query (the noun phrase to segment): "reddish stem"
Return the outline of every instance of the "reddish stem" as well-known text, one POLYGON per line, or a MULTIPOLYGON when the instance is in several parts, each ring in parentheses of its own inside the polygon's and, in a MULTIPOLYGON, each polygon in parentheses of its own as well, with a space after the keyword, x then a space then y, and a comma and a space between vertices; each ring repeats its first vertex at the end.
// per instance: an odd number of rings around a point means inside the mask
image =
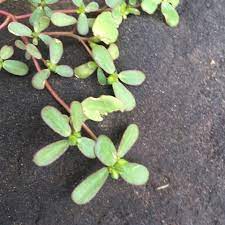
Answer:
MULTIPOLYGON (((52 96, 59 104, 63 106, 68 113, 70 113, 70 106, 67 104, 65 102, 58 94, 53 88, 49 82, 47 80, 45 83, 46 90, 47 89, 52 96)), ((91 129, 85 124, 82 125, 83 128, 89 136, 95 140, 97 140, 97 137, 91 129)), ((8 17, 9 19, 15 22, 17 21, 17 18, 13 15, 5 11, 1 10, 0 9, 0 14, 5 16, 7 17, 5 21, 4 20, 4 24, 8 17)), ((34 64, 37 71, 39 72, 41 69, 41 68, 38 62, 35 58, 32 58, 34 64)), ((21 38, 25 44, 28 44, 29 42, 27 38, 25 37, 21 37, 21 38)))

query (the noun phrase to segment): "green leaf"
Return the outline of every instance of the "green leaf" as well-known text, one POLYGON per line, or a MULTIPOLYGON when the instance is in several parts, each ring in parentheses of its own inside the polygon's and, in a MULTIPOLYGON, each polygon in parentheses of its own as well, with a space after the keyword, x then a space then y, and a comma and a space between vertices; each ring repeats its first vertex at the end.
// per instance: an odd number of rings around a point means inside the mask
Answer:
POLYGON ((142 10, 148 13, 149 14, 153 14, 157 9, 162 0, 143 0, 141 4, 141 6, 142 10))
POLYGON ((26 46, 23 41, 19 40, 16 40, 15 42, 15 46, 20 49, 22 50, 26 50, 26 46))
POLYGON ((80 205, 88 203, 89 201, 93 199, 102 187, 106 181, 109 175, 108 169, 104 167, 88 177, 81 183, 76 187, 72 193, 72 199, 75 203, 80 205))
POLYGON ((69 137, 71 134, 71 128, 68 121, 62 113, 55 108, 51 106, 47 106, 43 108, 41 112, 41 116, 45 123, 53 130, 60 135, 64 137, 69 137))
POLYGON ((149 172, 147 168, 142 165, 135 163, 127 163, 122 167, 122 171, 120 173, 121 177, 127 182, 134 185, 142 185, 146 184, 149 178, 149 172))
POLYGON ((44 16, 41 17, 37 20, 34 21, 34 31, 38 33, 42 32, 43 31, 48 28, 48 27, 50 23, 50 19, 48 17, 44 16))
POLYGON ((91 44, 92 50, 92 54, 93 58, 98 65, 106 72, 109 74, 110 74, 114 73, 116 69, 112 58, 109 52, 104 46, 95 44, 91 44))
POLYGON ((6 46, 3 46, 0 50, 0 58, 4 60, 11 58, 14 53, 14 50, 12 46, 4 45, 6 46))
POLYGON ((121 7, 122 6, 116 6, 116 7, 112 9, 112 17, 118 28, 119 26, 122 22, 123 20, 123 16, 121 10, 122 12, 121 7))
POLYGON ((77 146, 83 155, 84 155, 88 158, 94 159, 95 158, 96 158, 94 149, 95 147, 95 141, 89 138, 83 137, 82 137, 78 139, 78 143, 77 146))
POLYGON ((45 16, 45 13, 43 9, 41 8, 43 7, 37 7, 33 12, 30 18, 29 19, 30 24, 33 25, 35 21, 37 21, 43 16, 45 16))
POLYGON ((139 135, 139 129, 137 125, 136 124, 132 124, 128 126, 123 135, 120 143, 118 151, 118 155, 120 158, 124 157, 127 153, 132 147, 137 140, 139 135))
POLYGON ((117 39, 119 34, 117 27, 117 25, 112 16, 112 13, 110 12, 104 12, 97 16, 97 17, 92 28, 94 36, 98 38, 106 44, 108 44, 116 42, 117 39))
POLYGON ((41 59, 42 57, 41 53, 40 52, 35 45, 29 43, 28 45, 27 43, 26 49, 29 54, 33 57, 37 59, 41 59))
POLYGON ((84 6, 83 0, 72 0, 73 3, 78 7, 84 6))
POLYGON ((50 51, 50 59, 51 63, 56 64, 59 62, 63 54, 63 45, 61 41, 57 39, 52 39, 51 43, 50 41, 50 47, 49 45, 50 51))
POLYGON ((109 113, 111 113, 117 111, 123 111, 123 107, 124 107, 121 101, 116 98, 112 96, 109 96, 103 95, 98 98, 89 97, 82 102, 83 111, 86 117, 89 119, 96 121, 101 121, 103 120, 103 116, 105 116, 109 113))
POLYGON ((98 67, 97 72, 97 78, 100 85, 106 85, 107 83, 107 79, 103 71, 100 67, 98 67))
POLYGON ((168 0, 169 3, 175 8, 179 5, 180 1, 181 0, 168 0))
POLYGON ((53 4, 59 2, 59 0, 45 0, 45 3, 48 4, 53 4))
POLYGON ((97 69, 97 65, 94 61, 90 61, 86 63, 79 66, 74 69, 74 72, 76 77, 81 79, 85 79, 92 75, 95 71, 97 69))
POLYGON ((171 27, 176 27, 179 23, 179 16, 176 10, 171 4, 167 2, 163 2, 161 5, 161 9, 162 13, 164 16, 167 24, 171 27))
POLYGON ((50 18, 51 18, 52 14, 53 14, 53 10, 50 8, 46 6, 44 8, 45 15, 50 18))
POLYGON ((134 109, 136 105, 136 102, 134 96, 132 94, 122 83, 118 82, 115 82, 112 84, 115 96, 122 102, 123 102, 125 110, 128 111, 130 111, 134 109))
POLYGON ((18 36, 23 36, 32 37, 32 30, 26 26, 21 23, 17 22, 11 22, 8 26, 8 28, 9 32, 10 32, 15 35, 18 36))
POLYGON ((49 36, 45 34, 40 34, 39 37, 46 45, 50 45, 50 44, 52 40, 53 39, 49 36))
POLYGON ((136 6, 137 2, 137 0, 129 0, 129 5, 134 6, 136 6))
POLYGON ((87 18, 86 14, 82 13, 81 13, 78 18, 77 29, 79 34, 83 35, 87 35, 89 31, 88 19, 87 18))
POLYGON ((44 70, 39 71, 41 72, 36 73, 32 79, 32 86, 37 89, 40 90, 44 89, 45 87, 45 81, 49 78, 50 74, 50 71, 48 69, 44 69, 44 70))
POLYGON ((57 73, 59 75, 63 77, 72 77, 73 75, 73 70, 70 66, 66 65, 58 65, 60 66, 56 66, 55 73, 57 73))
POLYGON ((28 68, 26 64, 22 62, 15 60, 5 60, 3 63, 3 68, 8 72, 15 75, 19 76, 23 76, 27 74, 29 69, 28 68))
POLYGON ((63 155, 69 147, 69 142, 66 140, 61 140, 48 145, 47 146, 43 148, 35 154, 33 160, 35 164, 42 167, 43 166, 47 166, 54 162, 55 161, 63 155))
POLYGON ((106 5, 110 7, 111 8, 117 7, 116 6, 121 4, 123 1, 124 0, 105 0, 106 5))
POLYGON ((117 161, 117 154, 116 149, 114 145, 110 139, 106 136, 104 135, 100 135, 97 140, 95 147, 95 153, 97 157, 104 165, 109 166, 113 166, 117 161))
POLYGON ((110 45, 108 49, 109 52, 113 60, 116 60, 119 56, 119 50, 118 46, 114 43, 110 44, 110 45))
POLYGON ((88 13, 97 11, 99 8, 99 4, 96 2, 90 2, 85 8, 85 12, 87 12, 88 13))
POLYGON ((86 119, 86 118, 83 111, 82 105, 81 103, 77 101, 73 101, 71 104, 71 120, 73 127, 76 132, 80 132, 80 131, 82 127, 82 125, 86 119))
POLYGON ((53 24, 59 27, 69 26, 75 24, 77 20, 72 16, 67 15, 67 14, 56 12, 57 13, 53 13, 51 17, 51 20, 53 24))
POLYGON ((118 74, 119 79, 123 82, 129 85, 140 85, 144 82, 145 78, 145 74, 143 72, 136 70, 126 70, 128 71, 124 71, 118 74))

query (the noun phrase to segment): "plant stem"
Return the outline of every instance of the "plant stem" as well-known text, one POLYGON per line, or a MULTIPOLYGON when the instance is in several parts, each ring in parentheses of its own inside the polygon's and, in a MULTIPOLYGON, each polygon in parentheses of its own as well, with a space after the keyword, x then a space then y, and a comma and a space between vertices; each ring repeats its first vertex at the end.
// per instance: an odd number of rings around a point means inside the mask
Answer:
POLYGON ((86 41, 87 41, 91 38, 80 37, 82 36, 77 35, 72 32, 64 32, 58 31, 60 32, 45 32, 43 33, 51 36, 55 36, 70 37, 78 40, 83 45, 90 56, 92 57, 92 53, 90 49, 86 43, 86 41))
MULTIPOLYGON (((49 82, 47 80, 45 83, 45 86, 48 91, 57 102, 69 113, 70 113, 70 106, 66 103, 65 102, 58 94, 53 88, 49 82)), ((1 10, 0 11, 0 15, 3 15, 7 17, 5 21, 3 22, 5 27, 5 22, 7 19, 8 18, 13 21, 16 22, 17 22, 17 18, 12 14, 8 12, 1 10)), ((95 140, 97 139, 97 137, 93 131, 85 124, 83 123, 82 127, 91 138, 95 140)), ((34 64, 37 71, 39 72, 41 69, 39 64, 37 60, 33 57, 32 56, 32 60, 34 64)), ((21 37, 21 38, 25 44, 28 44, 29 42, 27 38, 25 37, 21 37)))

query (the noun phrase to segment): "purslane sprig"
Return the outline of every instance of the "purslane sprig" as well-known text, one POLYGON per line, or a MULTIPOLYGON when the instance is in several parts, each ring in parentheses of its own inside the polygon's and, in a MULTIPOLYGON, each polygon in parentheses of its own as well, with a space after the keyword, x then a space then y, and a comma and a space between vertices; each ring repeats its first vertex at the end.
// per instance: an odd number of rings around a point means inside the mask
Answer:
POLYGON ((95 152, 96 156, 104 166, 104 167, 88 177, 81 183, 75 188, 72 194, 72 198, 74 202, 81 205, 87 203, 92 200, 102 187, 106 181, 110 174, 111 178, 118 180, 120 176, 127 182, 134 185, 145 185, 149 178, 149 173, 147 168, 142 165, 135 163, 131 163, 124 159, 123 158, 132 147, 138 138, 139 134, 139 130, 136 124, 132 124, 127 127, 124 133, 117 151, 112 141, 108 137, 104 135, 100 135, 97 140, 95 147, 95 152))
MULTIPOLYGON (((35 9, 31 15, 27 14, 17 17, 8 12, 0 13, 7 17, 0 29, 8 25, 8 31, 22 40, 15 40, 15 46, 21 50, 25 51, 26 60, 32 60, 37 71, 32 80, 33 87, 40 90, 46 88, 54 98, 70 115, 63 114, 57 109, 51 106, 45 106, 41 112, 42 120, 55 132, 62 137, 58 140, 40 149, 34 156, 33 161, 37 166, 47 166, 59 159, 69 148, 77 149, 86 157, 92 159, 96 158, 103 164, 103 168, 88 177, 73 190, 72 199, 76 204, 85 204, 95 197, 106 181, 109 176, 116 180, 120 178, 133 185, 145 185, 149 178, 149 172, 146 167, 137 163, 128 162, 124 157, 133 146, 139 135, 139 128, 134 124, 129 125, 123 135, 117 150, 110 138, 104 135, 96 136, 85 123, 88 119, 100 123, 108 113, 130 111, 136 107, 136 101, 133 95, 125 85, 139 86, 146 80, 145 74, 138 70, 131 70, 117 71, 115 60, 119 58, 119 49, 116 43, 119 36, 119 26, 130 14, 140 16, 141 10, 152 15, 157 9, 161 10, 167 24, 172 27, 176 27, 179 22, 179 15, 177 11, 179 0, 105 0, 106 7, 100 8, 98 2, 92 1, 86 4, 83 0, 71 0, 75 8, 69 9, 52 10, 52 5, 60 0, 28 0, 35 9), (115 96, 102 95, 98 97, 88 97, 81 102, 73 101, 70 105, 66 104, 49 83, 48 79, 51 73, 72 79, 75 77, 85 79, 96 73, 98 84, 103 85, 111 85, 115 96), (67 65, 58 65, 64 53, 62 41, 56 38, 65 36, 76 39, 84 46, 91 59, 73 69, 67 65), (44 59, 42 49, 40 45, 40 39, 49 50, 49 60, 44 59), (51 24, 58 29, 62 27, 70 27, 68 31, 62 31, 48 32, 47 30, 51 24), (31 25, 25 25, 18 20, 28 18, 31 25), (90 135, 91 139, 83 135, 82 128, 90 135), (77 35, 76 31, 85 37, 77 35)), ((5 45, 0 50, 0 68, 18 76, 24 76, 29 72, 26 63, 10 59, 14 53, 13 47, 5 45)))

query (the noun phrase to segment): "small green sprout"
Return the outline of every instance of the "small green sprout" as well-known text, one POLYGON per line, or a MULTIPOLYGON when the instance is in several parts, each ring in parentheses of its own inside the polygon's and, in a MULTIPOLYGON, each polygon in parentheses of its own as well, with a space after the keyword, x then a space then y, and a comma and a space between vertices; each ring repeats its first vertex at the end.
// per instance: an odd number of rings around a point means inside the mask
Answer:
POLYGON ((38 19, 40 20, 35 20, 34 24, 33 25, 34 31, 33 31, 27 26, 21 23, 17 22, 11 22, 8 26, 8 31, 17 36, 23 37, 21 36, 23 36, 31 38, 34 45, 38 45, 38 43, 39 39, 43 41, 48 46, 52 38, 51 37, 47 35, 42 33, 45 29, 47 29, 50 23, 50 19, 48 17, 44 16, 40 18, 38 19))
POLYGON ((136 124, 132 124, 127 127, 124 133, 117 151, 113 143, 108 137, 104 135, 100 135, 97 140, 95 147, 95 152, 96 156, 101 162, 106 167, 104 167, 88 177, 81 183, 75 188, 72 194, 72 199, 75 203, 80 205, 85 204, 92 200, 103 186, 110 174, 111 178, 117 180, 120 176, 127 182, 134 185, 142 185, 146 184, 149 178, 149 173, 147 168, 142 165, 135 163, 131 163, 124 159, 123 158, 132 147, 138 138, 139 134, 139 130, 136 124))
POLYGON ((63 114, 55 108, 51 106, 47 106, 43 108, 41 112, 41 116, 45 123, 54 131, 58 134, 66 139, 61 140, 48 145, 36 153, 34 157, 34 161, 36 165, 41 166, 45 166, 49 165, 55 161, 65 153, 70 146, 77 146, 82 154, 89 158, 95 158, 94 147, 96 142, 89 138, 82 137, 81 132, 82 124, 88 119, 95 121, 102 121, 104 116, 115 111, 123 111, 123 106, 121 102, 117 99, 111 96, 104 96, 104 95, 97 98, 90 97, 86 99, 81 103, 76 101, 71 103, 71 111, 70 118, 63 114))
POLYGON ((142 0, 141 6, 143 10, 149 14, 153 14, 156 11, 160 4, 161 4, 161 11, 165 18, 167 24, 172 27, 176 27, 179 23, 179 15, 176 10, 176 8, 179 4, 180 1, 178 0, 142 0))
POLYGON ((32 14, 29 21, 30 21, 31 24, 35 23, 35 21, 39 20, 42 16, 46 16, 50 18, 53 12, 49 6, 50 5, 51 5, 58 2, 60 0, 28 0, 35 8, 35 9, 32 14))
POLYGON ((29 69, 28 70, 28 66, 24 63, 16 60, 10 60, 14 53, 14 51, 13 47, 6 45, 0 49, 0 72, 2 68, 8 72, 14 75, 21 76, 23 76, 27 74, 29 69))
POLYGON ((73 76, 73 72, 72 68, 67 65, 58 65, 58 63, 62 57, 63 53, 63 45, 61 41, 57 39, 52 39, 50 43, 49 44, 50 60, 47 60, 46 63, 47 69, 44 69, 35 74, 32 80, 32 84, 34 88, 39 89, 39 90, 44 89, 45 85, 45 82, 49 77, 51 73, 52 72, 53 72, 63 77, 71 77, 73 76))

